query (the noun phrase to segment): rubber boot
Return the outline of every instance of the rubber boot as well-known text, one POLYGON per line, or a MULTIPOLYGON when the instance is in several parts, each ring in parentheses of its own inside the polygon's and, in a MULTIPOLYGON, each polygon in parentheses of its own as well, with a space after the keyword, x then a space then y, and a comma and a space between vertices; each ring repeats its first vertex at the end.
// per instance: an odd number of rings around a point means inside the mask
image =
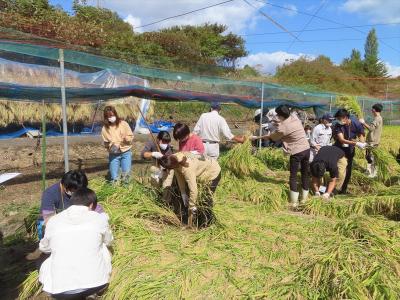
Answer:
POLYGON ((299 192, 290 191, 290 202, 292 206, 292 208, 297 208, 299 204, 299 192))
POLYGON ((302 193, 302 198, 300 202, 302 203, 300 204, 305 204, 308 198, 309 192, 309 190, 304 190, 303 188, 302 193))
POLYGON ((375 164, 371 164, 371 173, 370 177, 373 178, 375 178, 377 175, 377 171, 378 171, 376 166, 375 164))
POLYGON ((197 207, 193 206, 188 209, 188 226, 189 228, 193 228, 197 227, 197 207))
POLYGON ((373 171, 372 170, 372 164, 367 163, 369 164, 367 164, 366 175, 371 178, 372 176, 373 171))

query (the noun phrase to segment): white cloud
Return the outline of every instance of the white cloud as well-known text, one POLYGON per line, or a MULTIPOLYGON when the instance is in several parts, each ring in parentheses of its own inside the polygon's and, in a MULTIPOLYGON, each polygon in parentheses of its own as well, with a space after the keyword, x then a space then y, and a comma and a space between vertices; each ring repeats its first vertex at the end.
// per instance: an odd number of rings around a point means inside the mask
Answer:
POLYGON ((240 64, 241 67, 245 66, 246 64, 250 66, 255 67, 263 73, 268 74, 273 74, 276 72, 276 68, 286 63, 289 63, 302 57, 309 59, 315 58, 315 55, 309 55, 301 53, 295 54, 282 51, 275 52, 270 53, 266 52, 262 52, 254 54, 251 54, 245 58, 241 59, 240 64))
POLYGON ((400 66, 398 66, 392 65, 386 62, 385 61, 386 68, 387 66, 388 74, 391 77, 396 77, 400 76, 400 66))
MULTIPOLYGON (((200 0, 177 0, 173 1, 159 0, 114 0, 112 1, 102 1, 101 5, 114 11, 121 15, 129 23, 134 26, 131 21, 137 25, 138 21, 143 25, 172 16, 178 15, 189 11, 199 9, 219 2, 218 1, 200 0)), ((239 33, 249 26, 255 26, 254 19, 258 14, 256 10, 243 1, 233 1, 225 4, 210 8, 197 12, 165 21, 151 26, 135 29, 135 31, 143 30, 144 31, 151 31, 175 25, 195 25, 207 23, 218 23, 227 25, 230 31, 239 33)), ((259 8, 265 6, 265 4, 259 2, 253 4, 259 8)), ((87 4, 95 5, 95 0, 90 0, 87 4)))
POLYGON ((365 15, 369 17, 372 22, 400 22, 400 0, 384 0, 386 1, 378 0, 346 0, 342 7, 346 11, 352 13, 357 13, 365 15))
MULTIPOLYGON (((126 22, 130 24, 133 28, 140 27, 142 24, 141 19, 135 17, 130 14, 123 20, 126 22)), ((134 31, 141 33, 142 32, 142 28, 138 28, 134 31)))

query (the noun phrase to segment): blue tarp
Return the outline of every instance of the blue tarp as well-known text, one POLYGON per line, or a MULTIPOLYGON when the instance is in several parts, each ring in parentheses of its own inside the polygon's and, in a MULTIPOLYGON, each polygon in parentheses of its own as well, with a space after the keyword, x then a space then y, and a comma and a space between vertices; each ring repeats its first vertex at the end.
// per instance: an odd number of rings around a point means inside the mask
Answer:
POLYGON ((171 131, 173 128, 175 124, 174 123, 160 120, 158 120, 151 124, 149 124, 149 129, 150 129, 152 133, 158 133, 161 131, 171 131))
MULTIPOLYGON (((26 127, 12 133, 8 133, 0 134, 0 140, 11 139, 18 138, 24 135, 29 131, 38 131, 38 129, 30 127, 26 127)), ((64 133, 53 130, 49 130, 45 132, 47 137, 52 137, 63 136, 63 134, 64 133)), ((78 136, 83 134, 86 135, 96 135, 99 133, 92 133, 87 131, 89 130, 84 130, 87 128, 83 128, 85 129, 80 133, 68 133, 68 136, 78 136)))

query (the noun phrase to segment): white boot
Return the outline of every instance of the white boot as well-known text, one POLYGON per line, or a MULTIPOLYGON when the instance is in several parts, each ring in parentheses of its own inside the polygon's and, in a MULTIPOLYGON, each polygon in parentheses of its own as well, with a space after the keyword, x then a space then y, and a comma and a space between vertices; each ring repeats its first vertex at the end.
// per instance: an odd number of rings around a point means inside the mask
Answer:
POLYGON ((309 190, 304 190, 303 188, 302 193, 302 198, 300 202, 301 204, 305 204, 308 198, 309 190))
POLYGON ((299 192, 290 191, 290 202, 293 208, 297 208, 299 203, 298 198, 299 200, 299 192))
POLYGON ((371 175, 368 177, 375 178, 377 175, 377 168, 375 164, 371 164, 371 175))
POLYGON ((367 164, 366 175, 368 175, 368 177, 371 177, 372 175, 372 164, 367 163, 369 164, 367 164))

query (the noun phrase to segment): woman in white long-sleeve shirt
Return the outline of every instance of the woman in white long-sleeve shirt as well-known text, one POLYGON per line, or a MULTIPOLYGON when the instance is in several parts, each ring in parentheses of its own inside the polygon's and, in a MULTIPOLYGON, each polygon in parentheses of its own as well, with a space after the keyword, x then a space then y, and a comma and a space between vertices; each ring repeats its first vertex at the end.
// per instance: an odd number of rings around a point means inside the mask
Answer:
POLYGON ((40 242, 40 250, 46 253, 50 253, 50 257, 44 261, 40 269, 39 280, 43 285, 43 290, 52 295, 55 299, 67 296, 85 297, 93 294, 107 287, 111 273, 111 255, 107 248, 113 240, 112 234, 109 227, 107 219, 94 211, 97 201, 95 193, 89 189, 86 188, 75 191, 71 199, 72 204, 69 208, 51 218, 47 224, 44 238, 40 242))

